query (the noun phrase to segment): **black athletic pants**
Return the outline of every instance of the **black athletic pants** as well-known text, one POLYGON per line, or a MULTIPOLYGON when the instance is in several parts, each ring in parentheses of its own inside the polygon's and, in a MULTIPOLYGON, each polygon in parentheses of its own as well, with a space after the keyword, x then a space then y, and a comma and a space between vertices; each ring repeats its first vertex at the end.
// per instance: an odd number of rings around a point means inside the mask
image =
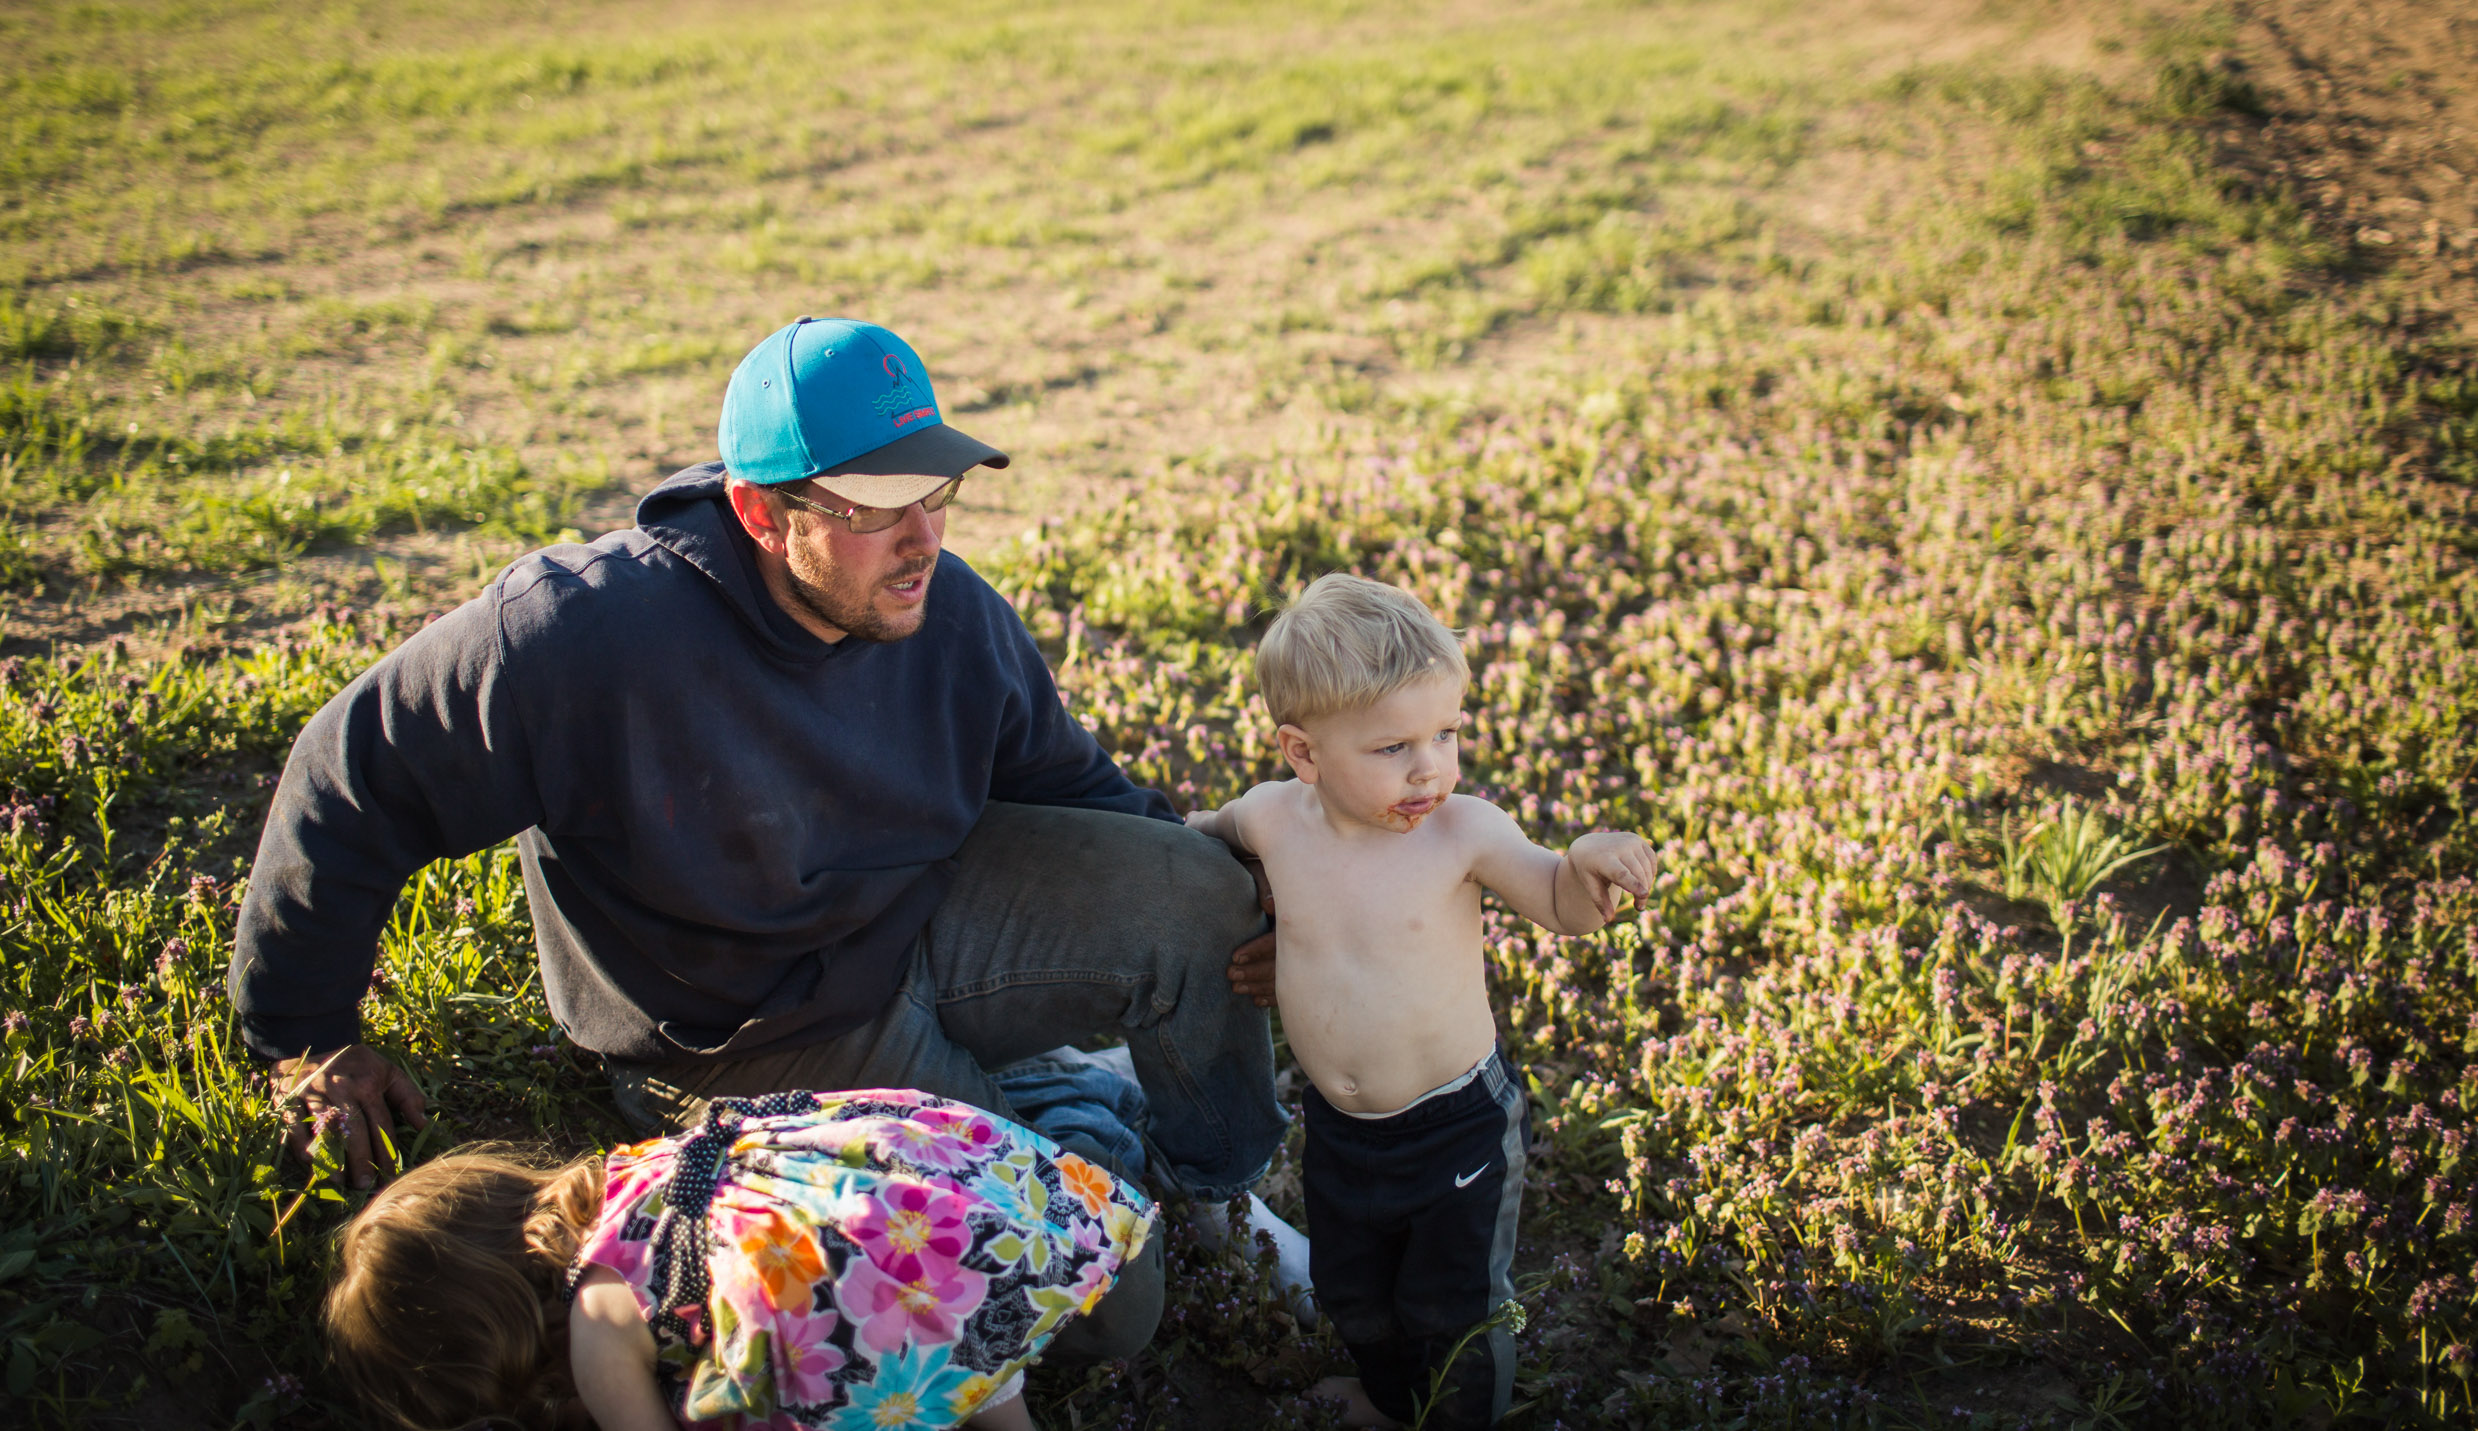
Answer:
POLYGON ((1406 1423, 1416 1419, 1440 1367, 1446 1372, 1439 1403, 1427 1423, 1432 1428, 1478 1428, 1494 1424, 1510 1406, 1515 1361, 1512 1334, 1502 1326, 1453 1350, 1462 1337, 1512 1296, 1511 1275, 1529 1124, 1527 1099, 1500 1054, 1493 1053, 1469 1084, 1380 1119, 1360 1119, 1336 1110, 1311 1088, 1306 1097, 1305 1189, 1315 1298, 1352 1353, 1369 1396, 1379 1409, 1406 1423))

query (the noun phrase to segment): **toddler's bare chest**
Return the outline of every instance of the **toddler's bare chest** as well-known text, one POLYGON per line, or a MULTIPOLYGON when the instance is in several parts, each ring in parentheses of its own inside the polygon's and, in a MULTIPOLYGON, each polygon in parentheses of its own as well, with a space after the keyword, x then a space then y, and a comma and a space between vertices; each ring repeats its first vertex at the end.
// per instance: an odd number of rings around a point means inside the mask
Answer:
POLYGON ((1369 839, 1314 838, 1282 841, 1262 854, 1269 878, 1286 882, 1304 894, 1385 888, 1439 897, 1460 886, 1470 886, 1467 857, 1459 847, 1441 840, 1430 841, 1414 835, 1369 839))
POLYGON ((1374 953, 1372 946, 1421 946, 1477 939, 1481 892, 1459 863, 1405 853, 1382 858, 1347 849, 1303 850, 1265 859, 1276 907, 1276 916, 1287 940, 1300 935, 1315 946, 1353 945, 1374 953))

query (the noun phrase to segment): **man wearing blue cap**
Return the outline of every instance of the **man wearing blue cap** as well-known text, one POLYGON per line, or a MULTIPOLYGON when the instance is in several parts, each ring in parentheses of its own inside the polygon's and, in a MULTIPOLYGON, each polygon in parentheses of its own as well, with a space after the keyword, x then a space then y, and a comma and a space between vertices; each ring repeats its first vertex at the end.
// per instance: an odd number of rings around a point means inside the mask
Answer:
MULTIPOLYGON (((1282 1131, 1264 1015, 1271 955, 1251 880, 1218 843, 1185 830, 1161 794, 1134 786, 1062 706, 1044 661, 1010 605, 941 544, 945 511, 969 473, 1010 459, 945 423, 923 366, 904 340, 874 324, 803 318, 760 342, 732 375, 718 433, 722 460, 684 469, 641 500, 634 529, 536 552, 363 673, 310 721, 295 744, 268 819, 240 920, 229 986, 245 1037, 294 1076, 306 1106, 344 1109, 349 1175, 369 1181, 372 1127, 422 1119, 422 1097, 396 1065, 357 1042, 378 937, 404 881, 423 865, 516 837, 550 1010, 577 1044, 605 1056, 623 1113, 648 1128, 694 1117, 705 1098, 804 1088, 914 1086, 1009 1113, 1010 1101, 987 1072, 1105 1029, 1123 1033, 1150 1107, 1149 1135, 1170 1178, 1203 1199, 1237 1197, 1261 1173, 1282 1131)), ((1144 1157, 1131 1138, 1101 1150, 1124 1167, 1144 1157)))

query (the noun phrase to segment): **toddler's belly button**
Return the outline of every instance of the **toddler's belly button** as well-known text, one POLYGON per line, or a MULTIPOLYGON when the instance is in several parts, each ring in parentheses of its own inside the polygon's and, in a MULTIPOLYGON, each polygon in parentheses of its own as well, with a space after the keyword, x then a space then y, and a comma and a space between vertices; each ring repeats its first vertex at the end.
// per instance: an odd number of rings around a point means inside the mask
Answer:
POLYGON ((1346 1095, 1355 1095, 1357 1091, 1356 1083, 1347 1079, 1341 1081, 1339 1086, 1342 1093, 1346 1095))

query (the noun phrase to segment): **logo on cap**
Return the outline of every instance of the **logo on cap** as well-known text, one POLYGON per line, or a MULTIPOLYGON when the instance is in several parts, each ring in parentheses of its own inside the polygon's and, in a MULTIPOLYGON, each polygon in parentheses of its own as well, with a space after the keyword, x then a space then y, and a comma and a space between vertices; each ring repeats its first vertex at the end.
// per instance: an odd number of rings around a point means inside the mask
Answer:
POLYGON ((923 404, 899 358, 892 353, 882 356, 881 368, 890 378, 890 390, 876 397, 871 405, 882 415, 891 418, 893 425, 899 428, 913 421, 935 415, 935 407, 923 404))

